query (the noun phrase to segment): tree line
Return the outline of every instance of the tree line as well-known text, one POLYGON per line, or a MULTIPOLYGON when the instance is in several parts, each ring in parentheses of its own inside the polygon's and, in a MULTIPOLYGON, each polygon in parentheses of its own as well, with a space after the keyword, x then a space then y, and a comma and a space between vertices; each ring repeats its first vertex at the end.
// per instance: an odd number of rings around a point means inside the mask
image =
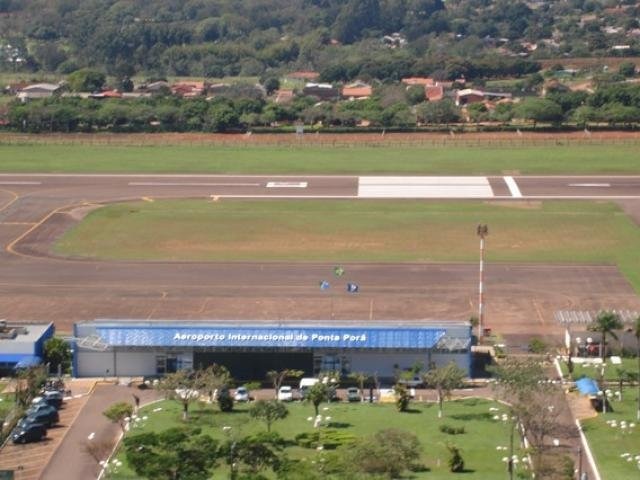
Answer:
POLYGON ((463 72, 469 78, 515 73, 523 68, 533 68, 535 62, 524 61, 521 57, 543 58, 606 55, 615 44, 628 44, 627 56, 640 53, 640 40, 625 34, 638 27, 639 5, 631 0, 612 2, 625 8, 624 15, 612 15, 605 10, 610 2, 594 0, 573 0, 565 2, 543 2, 534 8, 524 1, 494 0, 259 0, 245 1, 223 0, 156 0, 152 2, 133 2, 122 0, 0 0, 0 69, 9 71, 69 73, 83 67, 97 67, 110 75, 122 77, 142 74, 158 76, 179 75, 215 77, 230 76, 257 76, 273 70, 312 69, 322 72, 327 79, 348 73, 388 80, 397 72, 417 74, 436 73, 450 79, 463 72), (585 14, 594 14, 594 19, 583 21, 585 14), (616 34, 606 34, 604 28, 613 28, 616 34), (537 49, 530 51, 525 46, 534 43, 537 49), (384 40, 396 32, 400 36, 384 40))
POLYGON ((424 101, 424 97, 401 86, 387 86, 374 93, 372 98, 355 102, 318 102, 314 97, 298 96, 290 104, 278 104, 261 98, 242 96, 221 96, 211 99, 185 99, 170 95, 131 99, 85 99, 73 97, 54 97, 26 102, 13 101, 8 108, 6 128, 17 131, 38 132, 239 132, 263 128, 276 130, 281 127, 299 122, 326 127, 341 127, 414 128, 418 125, 446 125, 467 122, 473 123, 492 122, 507 126, 516 121, 549 124, 556 126, 570 125, 582 128, 591 124, 607 124, 613 126, 635 125, 640 123, 640 85, 622 83, 602 87, 594 93, 564 90, 560 88, 550 90, 544 98, 528 97, 517 103, 499 103, 489 110, 484 103, 475 103, 466 107, 466 114, 450 99, 433 102, 424 101))

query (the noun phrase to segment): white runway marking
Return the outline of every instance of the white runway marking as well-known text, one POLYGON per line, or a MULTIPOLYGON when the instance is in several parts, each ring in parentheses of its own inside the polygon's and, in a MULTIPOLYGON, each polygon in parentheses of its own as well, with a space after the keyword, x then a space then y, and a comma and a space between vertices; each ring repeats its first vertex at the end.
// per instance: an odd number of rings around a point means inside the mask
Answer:
POLYGON ((507 185, 512 196, 512 197, 517 198, 522 198, 522 194, 516 182, 512 176, 506 176, 505 175, 504 180, 507 185))
POLYGON ((267 189, 268 188, 307 188, 308 184, 307 182, 277 182, 271 181, 266 184, 267 189))
POLYGON ((193 187, 226 187, 224 186, 233 187, 249 187, 260 186, 260 183, 218 183, 196 182, 187 182, 189 183, 181 182, 129 182, 128 185, 131 186, 170 186, 193 187))
POLYGON ((611 187, 611 183, 574 183, 572 184, 568 184, 569 187, 611 187))
POLYGON ((0 181, 0 185, 41 185, 42 183, 43 182, 35 181, 0 181))
POLYGON ((486 177, 449 177, 439 176, 437 177, 359 177, 358 192, 358 197, 363 198, 493 198, 494 194, 486 177))

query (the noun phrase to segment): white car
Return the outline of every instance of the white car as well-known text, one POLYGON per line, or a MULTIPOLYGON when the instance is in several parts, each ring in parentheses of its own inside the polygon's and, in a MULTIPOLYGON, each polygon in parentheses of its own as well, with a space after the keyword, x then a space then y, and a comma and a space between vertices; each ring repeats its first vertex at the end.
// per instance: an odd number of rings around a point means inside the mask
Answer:
POLYGON ((280 401, 289 402, 293 400, 293 391, 291 386, 281 386, 278 392, 277 399, 280 401))
POLYGON ((234 399, 237 402, 248 402, 250 399, 249 395, 249 391, 244 387, 239 387, 235 390, 234 399))

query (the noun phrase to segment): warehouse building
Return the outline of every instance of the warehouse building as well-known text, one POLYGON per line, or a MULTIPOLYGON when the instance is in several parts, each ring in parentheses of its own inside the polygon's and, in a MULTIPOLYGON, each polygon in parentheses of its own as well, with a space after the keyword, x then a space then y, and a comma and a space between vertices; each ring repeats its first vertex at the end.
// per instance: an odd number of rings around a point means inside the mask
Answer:
POLYGON ((177 321, 98 320, 74 324, 73 372, 76 377, 106 376, 140 376, 161 375, 183 369, 202 368, 215 363, 223 365, 229 369, 233 377, 239 380, 262 380, 267 371, 287 368, 303 370, 306 375, 315 375, 321 371, 329 371, 377 373, 380 378, 391 378, 399 370, 408 369, 420 361, 424 365, 443 365, 453 361, 466 371, 470 371, 471 326, 468 322, 338 322, 334 321, 318 322, 301 321, 282 323, 225 321, 188 323, 177 321))
POLYGON ((54 327, 53 323, 43 324, 31 324, 27 323, 13 324, 0 319, 0 376, 10 375, 20 368, 26 368, 40 364, 44 356, 44 345, 45 341, 53 336, 54 332, 54 327))

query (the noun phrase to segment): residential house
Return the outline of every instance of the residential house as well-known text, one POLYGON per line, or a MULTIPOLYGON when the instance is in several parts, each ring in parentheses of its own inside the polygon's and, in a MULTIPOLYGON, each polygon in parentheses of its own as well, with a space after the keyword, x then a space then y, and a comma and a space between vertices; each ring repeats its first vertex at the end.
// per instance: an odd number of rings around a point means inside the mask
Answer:
POLYGON ((408 86, 420 85, 425 86, 435 85, 436 81, 432 78, 428 77, 408 77, 401 80, 402 83, 408 86))
POLYGON ((358 81, 351 84, 347 85, 343 87, 341 92, 342 98, 354 100, 355 99, 363 99, 370 98, 373 92, 372 87, 364 82, 358 81))
POLYGON ((512 93, 490 92, 474 89, 463 89, 455 92, 455 102, 457 106, 468 105, 468 104, 505 99, 512 99, 512 93))
POLYGON ((275 103, 280 104, 286 104, 291 102, 294 98, 295 97, 293 89, 281 89, 277 91, 276 90, 275 99, 275 103))
POLYGON ((18 91, 17 96, 20 100, 24 102, 30 99, 47 98, 52 96, 60 92, 61 86, 58 84, 43 83, 40 83, 27 86, 18 91))
POLYGON ((331 100, 339 97, 340 93, 338 89, 327 83, 307 83, 303 90, 303 94, 307 96, 312 96, 317 98, 321 100, 331 100))
POLYGON ((444 86, 440 84, 435 85, 429 85, 425 86, 425 96, 427 100, 432 102, 442 100, 444 97, 444 86))
POLYGON ((206 90, 206 86, 204 82, 200 81, 184 81, 173 84, 170 88, 173 94, 179 96, 183 98, 193 98, 202 96, 206 90))

